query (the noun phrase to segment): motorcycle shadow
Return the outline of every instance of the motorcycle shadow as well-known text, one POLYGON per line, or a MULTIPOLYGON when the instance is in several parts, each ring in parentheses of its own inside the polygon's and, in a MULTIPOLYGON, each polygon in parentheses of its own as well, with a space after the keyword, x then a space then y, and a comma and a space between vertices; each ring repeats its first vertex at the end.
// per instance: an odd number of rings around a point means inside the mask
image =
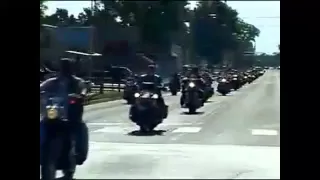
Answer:
POLYGON ((202 112, 198 112, 198 111, 194 113, 190 113, 190 112, 185 111, 180 113, 182 115, 201 115, 205 113, 206 112, 200 111, 202 112))
POLYGON ((148 132, 143 132, 139 130, 135 130, 133 131, 128 133, 128 135, 133 136, 160 136, 165 135, 163 134, 168 131, 164 130, 155 130, 148 132))

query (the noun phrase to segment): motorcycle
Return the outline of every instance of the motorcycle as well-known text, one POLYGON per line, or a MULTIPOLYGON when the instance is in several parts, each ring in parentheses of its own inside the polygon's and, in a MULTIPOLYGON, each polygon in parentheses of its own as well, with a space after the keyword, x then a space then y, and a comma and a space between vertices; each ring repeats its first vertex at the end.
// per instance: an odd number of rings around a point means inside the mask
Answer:
POLYGON ((264 75, 265 71, 263 70, 258 72, 259 76, 260 76, 264 75))
POLYGON ((65 102, 64 98, 50 94, 45 96, 46 92, 41 94, 45 98, 41 98, 42 108, 42 112, 40 122, 40 156, 41 174, 43 179, 50 180, 55 179, 56 170, 62 170, 68 180, 73 178, 73 172, 67 171, 71 168, 76 168, 76 165, 82 165, 87 158, 88 150, 88 129, 86 125, 82 120, 83 108, 83 102, 80 96, 73 94, 69 94, 69 99, 65 102))
POLYGON ((214 90, 212 86, 212 84, 206 84, 206 86, 204 92, 205 96, 204 94, 205 98, 204 96, 205 101, 206 101, 213 96, 214 92, 214 90))
POLYGON ((239 89, 240 87, 240 83, 238 75, 233 75, 233 76, 230 83, 232 86, 232 87, 235 91, 239 89))
POLYGON ((255 80, 255 76, 253 75, 248 75, 247 81, 249 85, 250 84, 255 80))
MULTIPOLYGON (((195 83, 191 81, 192 82, 189 82, 184 93, 183 107, 185 107, 189 109, 189 113, 192 114, 194 114, 198 108, 202 107, 203 105, 203 99, 199 96, 200 94, 199 90, 195 83)), ((181 98, 183 98, 182 96, 181 98)))
MULTIPOLYGON (((135 103, 131 106, 129 114, 129 118, 140 127, 140 131, 145 132, 150 132, 154 130, 157 126, 163 122, 163 119, 167 118, 168 110, 168 106, 164 105, 164 107, 160 107, 162 106, 159 104, 159 94, 154 92, 151 90, 144 90, 134 94, 135 99, 136 99, 135 103)), ((144 89, 155 89, 153 88, 141 88, 144 89)), ((146 86, 153 86, 153 84, 150 84, 146 86)), ((145 86, 146 84, 142 85, 145 86)))
POLYGON ((212 86, 212 79, 206 79, 205 82, 205 101, 206 101, 214 95, 214 88, 212 86))
POLYGON ((169 88, 172 95, 175 96, 177 95, 178 91, 180 91, 180 87, 178 83, 174 82, 174 80, 171 80, 169 84, 169 88))
POLYGON ((224 96, 225 96, 231 92, 231 90, 229 82, 224 78, 222 78, 219 82, 217 88, 217 92, 218 92, 224 96))
POLYGON ((248 83, 248 76, 246 75, 244 76, 243 77, 243 78, 241 82, 241 86, 246 85, 244 84, 248 83))
POLYGON ((137 91, 138 90, 138 86, 134 80, 128 80, 126 83, 123 94, 123 99, 125 99, 126 100, 128 104, 134 104, 135 99, 134 95, 137 91))

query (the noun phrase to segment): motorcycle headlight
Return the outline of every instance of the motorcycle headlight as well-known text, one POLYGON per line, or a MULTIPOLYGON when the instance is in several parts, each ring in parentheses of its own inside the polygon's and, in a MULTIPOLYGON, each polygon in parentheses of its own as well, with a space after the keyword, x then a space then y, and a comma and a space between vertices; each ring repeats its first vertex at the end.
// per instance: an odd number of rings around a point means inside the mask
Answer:
POLYGON ((136 98, 140 97, 140 94, 139 93, 135 93, 134 96, 136 98))
POLYGON ((159 97, 159 95, 158 94, 154 94, 154 96, 153 94, 151 98, 154 99, 158 99, 159 97))
POLYGON ((48 110, 47 108, 47 113, 48 119, 56 119, 58 117, 58 113, 57 109, 53 108, 49 108, 48 110))
POLYGON ((247 79, 247 76, 245 76, 244 79, 247 79))
POLYGON ((237 78, 233 78, 233 80, 237 80, 237 78))
POLYGON ((195 84, 192 82, 190 82, 189 85, 189 87, 193 88, 194 86, 195 88, 195 84))
POLYGON ((224 83, 228 81, 226 79, 222 79, 222 80, 220 81, 224 83))

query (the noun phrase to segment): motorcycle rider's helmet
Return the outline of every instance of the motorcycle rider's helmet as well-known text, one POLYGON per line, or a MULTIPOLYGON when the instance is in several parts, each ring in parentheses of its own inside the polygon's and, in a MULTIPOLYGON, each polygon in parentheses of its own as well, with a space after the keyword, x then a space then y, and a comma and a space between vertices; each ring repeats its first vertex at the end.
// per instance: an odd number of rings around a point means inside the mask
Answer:
POLYGON ((73 67, 72 69, 74 61, 74 60, 70 58, 61 58, 60 61, 60 73, 63 75, 72 75, 73 71, 73 67))
POLYGON ((152 64, 148 65, 148 73, 152 73, 152 74, 156 72, 156 65, 155 64, 152 64))
POLYGON ((191 69, 191 72, 194 73, 198 74, 200 70, 199 71, 199 67, 195 66, 194 65, 191 69))
POLYGON ((182 67, 182 71, 186 72, 187 71, 190 69, 190 65, 185 65, 182 67))

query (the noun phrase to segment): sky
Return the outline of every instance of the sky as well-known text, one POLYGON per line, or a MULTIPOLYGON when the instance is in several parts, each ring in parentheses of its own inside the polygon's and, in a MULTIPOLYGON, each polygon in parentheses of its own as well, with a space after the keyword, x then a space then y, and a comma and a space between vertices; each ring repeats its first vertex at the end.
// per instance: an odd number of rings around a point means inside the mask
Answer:
MULTIPOLYGON (((259 28, 261 32, 260 36, 256 40, 256 52, 264 52, 270 54, 278 51, 278 44, 280 44, 280 1, 228 1, 227 4, 238 11, 239 17, 243 19, 247 22, 254 25, 259 28)), ((70 14, 78 15, 85 7, 90 7, 91 4, 90 1, 48 1, 46 4, 48 7, 46 14, 53 14, 57 8, 63 8, 68 10, 70 14)), ((194 8, 197 1, 190 1, 189 8, 194 8)))

